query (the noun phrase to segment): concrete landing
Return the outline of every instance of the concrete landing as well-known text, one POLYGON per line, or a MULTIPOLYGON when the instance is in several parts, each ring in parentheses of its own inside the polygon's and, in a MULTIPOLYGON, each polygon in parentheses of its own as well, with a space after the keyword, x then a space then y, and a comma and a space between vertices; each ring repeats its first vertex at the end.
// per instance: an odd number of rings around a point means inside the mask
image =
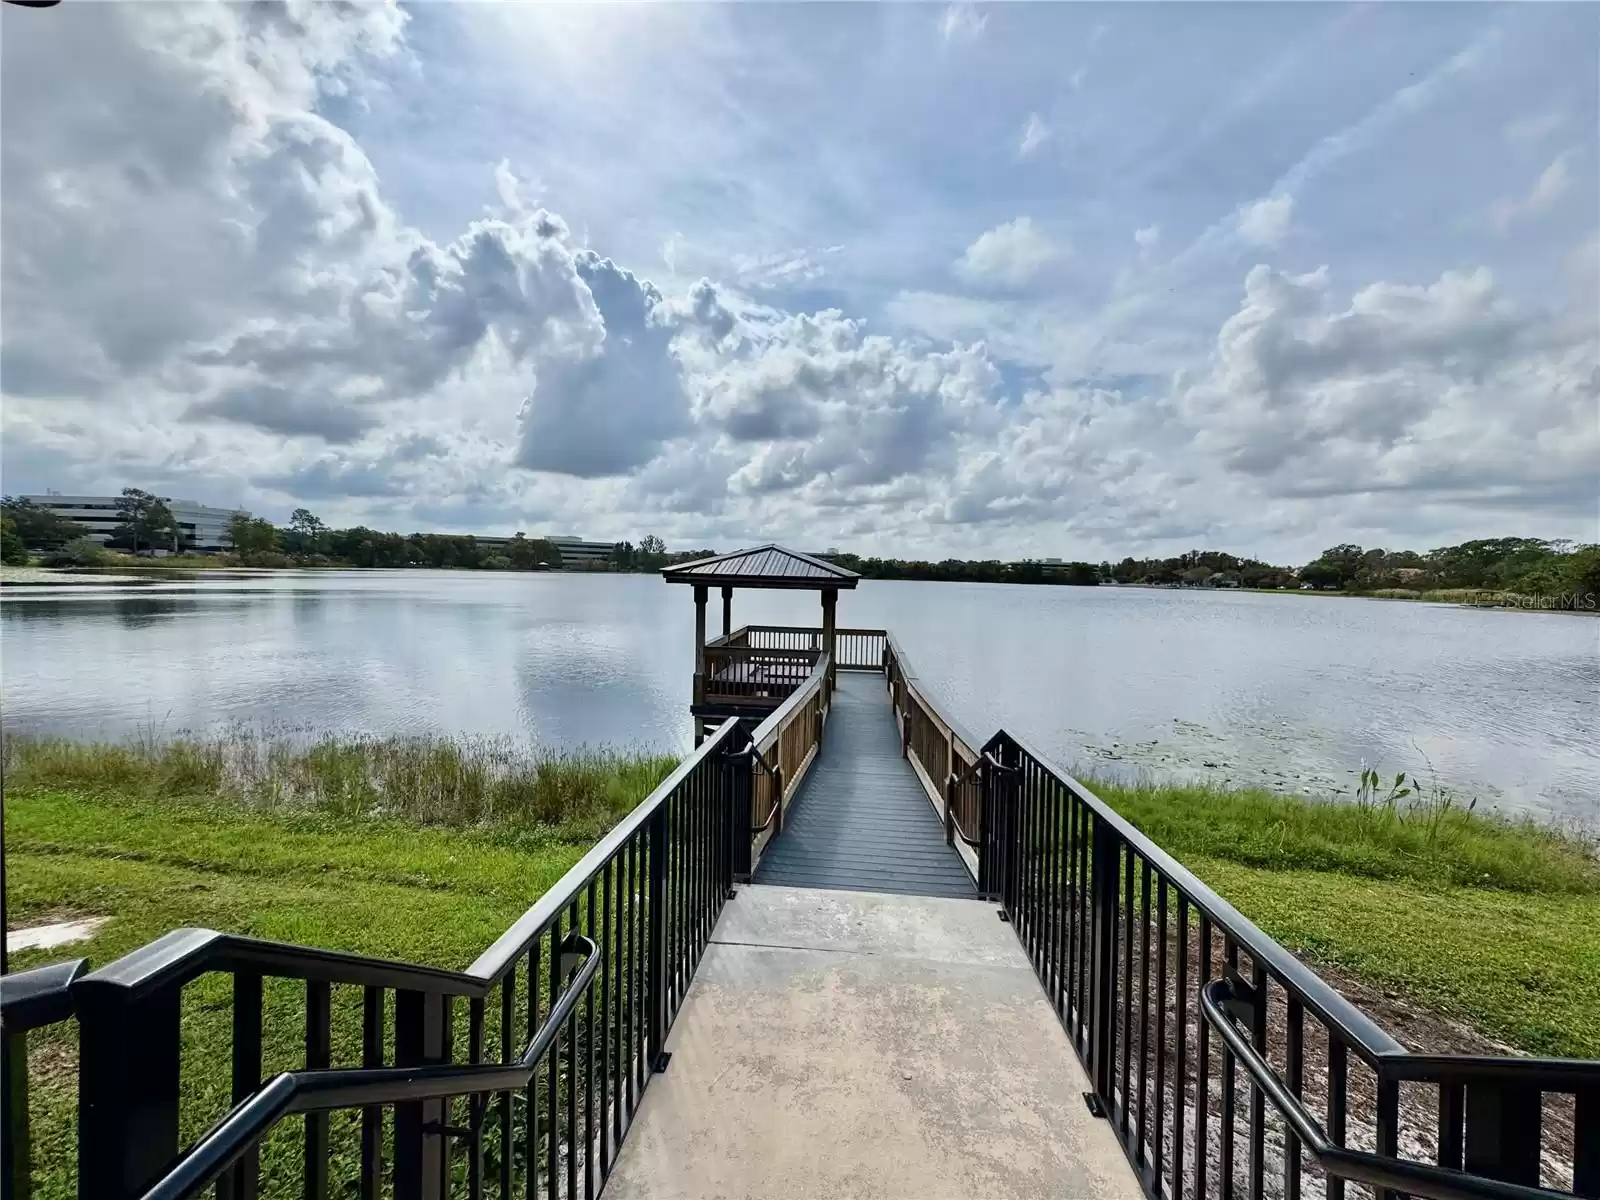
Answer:
POLYGON ((1141 1192, 1107 1124, 1090 1116, 1082 1097, 1089 1085, 1013 933, 989 904, 971 900, 751 885, 727 905, 671 1034, 669 1069, 651 1082, 604 1193, 607 1200, 819 1200, 881 1197, 890 1200, 1140 1200, 1141 1192))

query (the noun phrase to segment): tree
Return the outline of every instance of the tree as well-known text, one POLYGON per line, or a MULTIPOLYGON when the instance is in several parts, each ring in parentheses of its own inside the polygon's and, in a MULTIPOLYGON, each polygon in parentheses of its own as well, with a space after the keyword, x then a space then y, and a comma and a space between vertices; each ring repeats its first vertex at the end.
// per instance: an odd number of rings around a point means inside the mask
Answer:
POLYGON ((141 547, 179 549, 181 544, 181 531, 173 515, 163 499, 141 489, 124 488, 115 506, 121 523, 114 529, 108 544, 128 548, 137 554, 141 547))
POLYGON ((278 530, 268 521, 261 518, 254 518, 242 512, 234 514, 230 521, 229 534, 233 550, 241 556, 248 556, 272 553, 278 550, 278 530))
POLYGON ((323 521, 305 508, 295 508, 283 537, 284 547, 289 553, 309 555, 323 553, 328 530, 323 521))
POLYGON ((81 535, 83 531, 77 523, 21 497, 4 497, 0 502, 0 511, 11 522, 15 533, 26 547, 39 549, 55 549, 81 535))
POLYGON ((0 516, 0 561, 8 565, 26 565, 29 560, 28 550, 9 515, 0 516))

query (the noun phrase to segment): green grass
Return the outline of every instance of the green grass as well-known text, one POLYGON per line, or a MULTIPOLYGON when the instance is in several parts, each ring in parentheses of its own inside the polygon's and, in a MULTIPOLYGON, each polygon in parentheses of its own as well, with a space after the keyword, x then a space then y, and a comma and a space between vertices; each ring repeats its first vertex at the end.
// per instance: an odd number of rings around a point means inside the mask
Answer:
POLYGON ((598 837, 660 782, 677 762, 670 756, 645 752, 586 750, 546 754, 506 740, 329 736, 307 740, 240 731, 220 737, 162 739, 150 737, 112 744, 14 736, 4 739, 3 766, 9 794, 56 787, 92 795, 155 800, 201 798, 259 811, 308 810, 346 817, 393 817, 429 826, 547 831, 578 840, 598 837))
POLYGON ((1600 894, 1600 862, 1592 837, 1470 811, 1441 789, 1427 788, 1390 806, 1378 799, 1364 805, 1197 784, 1127 784, 1105 779, 1084 782, 1179 861, 1209 857, 1272 870, 1338 872, 1359 877, 1522 892, 1600 894))
POLYGON ((1093 783, 1095 792, 1281 943, 1408 998, 1529 1053, 1600 1058, 1600 865, 1594 842, 1585 836, 1464 811, 1435 788, 1396 804, 1327 802, 1197 785, 1124 785, 1102 780, 1093 783))
MULTIPOLYGON (((111 798, 61 790, 7 788, 6 821, 11 920, 19 926, 62 914, 105 914, 111 918, 90 940, 65 950, 23 952, 13 957, 16 970, 75 955, 103 965, 177 927, 198 926, 451 968, 464 968, 568 869, 587 847, 534 832, 431 829, 389 819, 343 817, 300 807, 258 813, 230 804, 111 798)), ((38 1195, 65 1200, 74 1194, 75 1034, 69 1024, 31 1035, 38 1195)), ((187 1140, 211 1125, 229 1106, 227 1063, 231 1041, 228 983, 210 975, 186 988, 183 1015, 183 1132, 187 1140)), ((264 1021, 264 1066, 268 1075, 300 1064, 304 996, 292 983, 268 983, 264 1021)), ((290 1122, 269 1141, 264 1159, 265 1195, 297 1195, 299 1122, 290 1122)), ((333 1062, 359 1062, 360 1026, 357 989, 335 989, 333 1062)), ((355 1155, 355 1120, 342 1114, 333 1120, 341 1160, 355 1155)), ((340 1178, 354 1177, 351 1162, 341 1161, 340 1178)))
POLYGON ((1430 886, 1403 879, 1380 880, 1330 872, 1271 870, 1218 859, 1193 859, 1185 864, 1277 941, 1469 1026, 1527 1053, 1600 1059, 1600 894, 1516 893, 1493 889, 1430 886))

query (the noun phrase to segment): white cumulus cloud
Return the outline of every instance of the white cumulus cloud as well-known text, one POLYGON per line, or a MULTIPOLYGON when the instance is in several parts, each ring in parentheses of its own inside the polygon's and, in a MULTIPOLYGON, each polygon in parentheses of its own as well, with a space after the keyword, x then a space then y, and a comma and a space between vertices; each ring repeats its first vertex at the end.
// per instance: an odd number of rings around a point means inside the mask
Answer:
POLYGON ((1064 249, 1039 229, 1030 217, 1023 216, 986 231, 969 246, 955 265, 956 274, 973 283, 1019 286, 1030 281, 1045 267, 1062 256, 1064 249))
POLYGON ((1285 192, 1259 199, 1241 208, 1238 215, 1238 232, 1245 241, 1258 246, 1273 246, 1282 241, 1289 229, 1294 203, 1293 197, 1285 192))

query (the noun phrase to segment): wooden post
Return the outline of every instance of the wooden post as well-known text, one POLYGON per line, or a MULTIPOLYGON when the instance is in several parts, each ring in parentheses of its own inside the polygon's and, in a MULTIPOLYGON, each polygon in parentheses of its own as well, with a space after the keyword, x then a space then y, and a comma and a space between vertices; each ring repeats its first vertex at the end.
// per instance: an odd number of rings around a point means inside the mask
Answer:
POLYGON ((722 589, 722 634, 725 639, 731 632, 731 605, 733 594, 733 588, 725 585, 722 589))
POLYGON ((822 589, 821 596, 823 619, 822 648, 824 653, 828 655, 830 660, 830 684, 836 672, 836 662, 834 664, 837 588, 822 589))
POLYGON ((704 696, 705 656, 707 587, 701 584, 696 584, 693 589, 695 608, 695 652, 694 669, 695 677, 693 695, 695 704, 703 703, 704 696))

